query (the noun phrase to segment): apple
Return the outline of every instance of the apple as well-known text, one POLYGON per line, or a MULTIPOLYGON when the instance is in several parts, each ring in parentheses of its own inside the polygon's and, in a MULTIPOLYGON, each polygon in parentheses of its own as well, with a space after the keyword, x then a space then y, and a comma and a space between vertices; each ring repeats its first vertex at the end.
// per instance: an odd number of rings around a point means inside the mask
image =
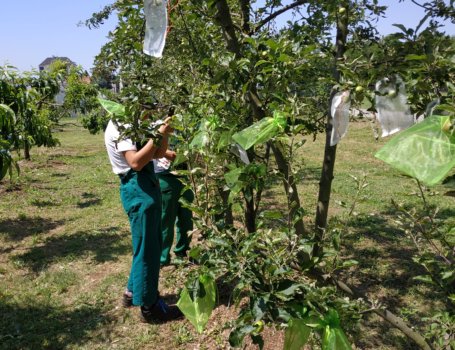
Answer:
POLYGON ((263 331, 264 327, 264 322, 262 320, 258 320, 260 321, 255 322, 254 327, 255 325, 255 332, 257 333, 261 333, 263 331))
POLYGON ((444 124, 442 128, 443 131, 445 132, 449 132, 450 129, 452 125, 450 121, 450 119, 448 119, 444 124))

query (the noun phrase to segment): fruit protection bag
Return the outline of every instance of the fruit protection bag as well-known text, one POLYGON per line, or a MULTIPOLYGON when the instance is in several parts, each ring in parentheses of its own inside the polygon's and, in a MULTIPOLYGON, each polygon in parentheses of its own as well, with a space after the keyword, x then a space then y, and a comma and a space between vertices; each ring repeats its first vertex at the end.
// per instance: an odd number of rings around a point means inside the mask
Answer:
POLYGON ((333 126, 331 136, 330 145, 333 146, 337 144, 346 134, 348 129, 349 120, 350 100, 350 95, 349 91, 345 91, 336 93, 332 100, 331 109, 331 114, 333 121, 333 126))
POLYGON ((267 117, 260 120, 252 125, 233 135, 232 139, 236 142, 245 150, 247 150, 251 147, 257 144, 266 142, 280 133, 283 132, 287 124, 286 117, 281 113, 275 110, 272 117, 267 117))
POLYGON ((375 99, 376 101, 377 117, 382 129, 382 137, 385 137, 407 128, 414 124, 414 118, 407 103, 407 99, 405 85, 402 79, 397 74, 396 76, 383 78, 376 83, 376 89, 377 93, 375 99))
POLYGON ((144 12, 146 20, 145 29, 145 35, 143 48, 143 52, 148 55, 159 58, 161 58, 165 46, 167 26, 167 0, 144 0, 144 12))
POLYGON ((435 185, 444 179, 455 165, 455 135, 450 132, 451 121, 449 116, 439 116, 435 115, 427 118, 395 136, 380 149, 375 155, 378 158, 404 173, 417 179, 428 186, 435 185))
POLYGON ((215 306, 217 293, 215 281, 208 275, 201 275, 198 279, 196 284, 190 288, 185 286, 177 303, 178 307, 193 326, 197 329, 198 333, 202 333, 206 325, 215 306))

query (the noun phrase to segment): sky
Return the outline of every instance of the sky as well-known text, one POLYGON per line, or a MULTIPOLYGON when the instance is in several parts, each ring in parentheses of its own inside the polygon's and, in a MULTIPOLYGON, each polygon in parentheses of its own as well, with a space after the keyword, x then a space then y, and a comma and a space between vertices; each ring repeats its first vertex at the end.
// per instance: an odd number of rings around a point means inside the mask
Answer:
MULTIPOLYGON (((107 34, 115 28, 115 18, 107 21, 104 25, 97 29, 91 29, 77 24, 90 18, 92 13, 101 10, 105 5, 110 4, 113 0, 0 0, 0 65, 9 64, 14 66, 21 71, 27 71, 38 68, 38 65, 48 57, 55 56, 67 57, 88 71, 92 68, 93 61, 103 44, 107 42, 107 34)), ((381 19, 378 23, 378 29, 383 36, 397 30, 392 23, 401 23, 409 27, 416 27, 422 15, 421 11, 408 0, 401 4, 396 0, 380 0, 380 3, 389 6, 385 19, 381 19)), ((455 35, 455 24, 448 23, 445 28, 446 34, 455 35)), ((279 20, 287 19, 284 15, 279 20)))

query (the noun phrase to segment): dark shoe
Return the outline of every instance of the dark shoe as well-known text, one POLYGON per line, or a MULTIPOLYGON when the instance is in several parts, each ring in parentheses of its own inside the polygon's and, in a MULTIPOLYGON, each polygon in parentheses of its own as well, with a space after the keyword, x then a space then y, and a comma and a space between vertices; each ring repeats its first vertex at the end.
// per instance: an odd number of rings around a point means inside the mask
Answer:
POLYGON ((184 251, 180 252, 174 252, 174 255, 179 258, 183 258, 182 259, 187 257, 187 251, 184 251))
POLYGON ((125 292, 123 295, 122 300, 122 306, 126 308, 132 307, 133 306, 132 301, 133 297, 129 295, 125 292))
POLYGON ((183 313, 180 311, 176 305, 167 305, 160 297, 155 304, 151 306, 141 306, 141 311, 140 316, 142 322, 151 323, 160 323, 178 319, 183 317, 183 313))

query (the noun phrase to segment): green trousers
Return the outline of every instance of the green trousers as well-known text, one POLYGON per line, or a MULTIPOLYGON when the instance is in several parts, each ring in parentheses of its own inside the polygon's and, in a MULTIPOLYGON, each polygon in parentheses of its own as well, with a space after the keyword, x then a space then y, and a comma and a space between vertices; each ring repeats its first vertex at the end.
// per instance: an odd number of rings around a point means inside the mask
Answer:
POLYGON ((161 218, 162 226, 162 240, 163 242, 161 256, 161 265, 169 264, 170 260, 170 252, 173 244, 174 236, 174 224, 176 227, 176 245, 173 252, 178 255, 184 255, 189 248, 189 243, 188 231, 193 230, 192 213, 189 209, 182 206, 179 200, 182 196, 188 202, 194 201, 194 195, 191 190, 187 190, 182 193, 184 186, 177 176, 170 173, 157 173, 161 189, 162 199, 162 214, 161 218))
POLYGON ((159 185, 153 169, 153 165, 151 163, 138 172, 131 170, 121 178, 120 193, 122 204, 128 216, 131 229, 133 254, 131 270, 127 286, 128 290, 133 293, 133 305, 151 305, 155 303, 158 297, 158 286, 162 240, 161 235, 161 197, 159 185))

